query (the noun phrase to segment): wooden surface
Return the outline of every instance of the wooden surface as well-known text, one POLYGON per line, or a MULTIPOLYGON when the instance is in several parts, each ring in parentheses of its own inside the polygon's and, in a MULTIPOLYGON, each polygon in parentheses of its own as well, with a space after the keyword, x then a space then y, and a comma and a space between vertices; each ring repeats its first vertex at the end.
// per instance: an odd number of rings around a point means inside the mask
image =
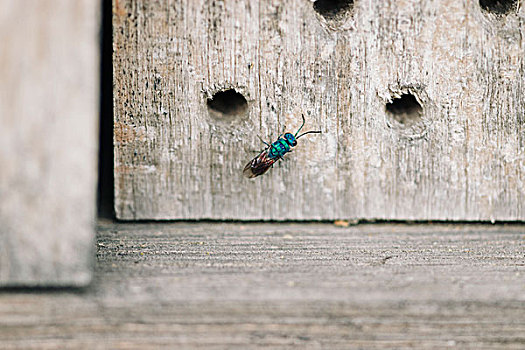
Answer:
POLYGON ((362 225, 346 228, 317 224, 117 224, 102 222, 99 227, 94 285, 83 291, 41 291, 0 293, 0 349, 46 349, 69 348, 100 349, 135 349, 156 348, 179 349, 347 349, 351 348, 374 349, 522 349, 525 345, 525 236, 524 226, 457 225, 362 225))
POLYGON ((0 285, 83 285, 90 282, 92 273, 97 153, 98 96, 98 28, 99 3, 91 1, 53 0, 49 1, 7 0, 0 5, 0 285))
POLYGON ((354 5, 338 11, 316 11, 310 0, 225 1, 113 1, 114 46, 115 170, 116 213, 119 219, 332 219, 337 218, 475 220, 525 220, 525 87, 525 10, 517 4, 506 14, 495 14, 480 8, 478 1, 466 0, 426 1, 420 0, 355 1, 354 5), (296 131, 303 112, 307 118, 306 130, 321 129, 323 134, 301 138, 296 150, 264 176, 251 181, 241 176, 244 165, 264 147, 257 137, 272 140, 284 129, 296 131), (245 97, 247 106, 231 106, 232 116, 209 110, 207 101, 217 93, 232 88, 245 97), (387 108, 387 104, 404 94, 413 95, 420 109, 387 108))

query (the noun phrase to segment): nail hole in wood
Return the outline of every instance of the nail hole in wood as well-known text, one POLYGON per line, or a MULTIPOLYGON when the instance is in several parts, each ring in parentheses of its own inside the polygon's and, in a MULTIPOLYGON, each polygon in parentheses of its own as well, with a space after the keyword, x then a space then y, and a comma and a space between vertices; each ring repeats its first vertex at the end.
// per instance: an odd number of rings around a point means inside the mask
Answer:
POLYGON ((228 90, 217 92, 213 97, 208 99, 207 102, 208 109, 216 116, 229 117, 234 116, 238 116, 242 115, 246 112, 247 108, 247 101, 244 96, 233 89, 228 89, 228 90))
POLYGON ((496 14, 506 14, 516 9, 517 11, 518 4, 518 0, 480 0, 479 3, 480 7, 486 11, 496 14))
POLYGON ((354 0, 316 0, 313 5, 315 11, 321 15, 326 19, 330 20, 335 19, 345 14, 353 8, 354 0))
POLYGON ((423 111, 422 107, 414 95, 410 94, 403 94, 400 98, 396 98, 390 103, 386 103, 386 110, 391 117, 400 123, 405 125, 409 125, 417 122, 421 120, 421 116, 423 111))

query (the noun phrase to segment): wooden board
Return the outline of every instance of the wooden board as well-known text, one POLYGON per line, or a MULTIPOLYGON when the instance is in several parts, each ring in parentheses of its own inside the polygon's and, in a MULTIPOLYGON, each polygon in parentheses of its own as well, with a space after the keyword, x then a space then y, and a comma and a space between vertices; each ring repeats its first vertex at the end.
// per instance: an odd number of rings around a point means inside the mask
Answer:
POLYGON ((96 177, 98 107, 98 63, 99 3, 86 0, 80 1, 58 0, 47 1, 7 0, 0 5, 0 243, 0 286, 29 285, 84 285, 91 280, 92 271, 96 177))
POLYGON ((525 10, 517 3, 505 15, 481 8, 478 1, 462 0, 431 1, 415 0, 358 1, 340 11, 323 11, 323 6, 304 0, 225 1, 113 1, 114 46, 114 78, 115 208, 118 219, 333 219, 337 218, 423 220, 525 220, 525 10), (242 177, 243 166, 264 147, 257 137, 272 141, 285 128, 294 132, 300 125, 302 113, 306 116, 305 130, 321 129, 324 134, 302 137, 296 149, 264 176, 251 180, 242 177), (233 89, 245 97, 246 105, 236 109, 224 104, 218 109, 233 111, 227 114, 210 110, 208 102, 217 92, 233 89), (416 105, 397 103, 404 94, 416 105))
POLYGON ((525 341, 525 268, 523 264, 524 226, 511 225, 362 225, 346 228, 315 224, 116 224, 105 222, 99 228, 94 284, 82 291, 58 291, 43 293, 0 293, 0 348, 5 349, 353 349, 522 349, 525 341))

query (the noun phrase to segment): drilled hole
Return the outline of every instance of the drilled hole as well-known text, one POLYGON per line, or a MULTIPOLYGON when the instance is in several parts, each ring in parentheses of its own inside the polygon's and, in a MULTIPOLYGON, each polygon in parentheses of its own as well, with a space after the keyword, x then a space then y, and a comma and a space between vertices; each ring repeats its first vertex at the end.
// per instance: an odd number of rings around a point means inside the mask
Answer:
POLYGON ((414 95, 410 94, 403 94, 400 98, 396 98, 390 103, 386 103, 386 109, 389 114, 396 120, 400 123, 406 125, 412 124, 421 120, 422 111, 422 107, 414 95))
POLYGON ((335 19, 339 17, 352 9, 354 2, 353 0, 318 0, 313 3, 314 10, 327 19, 335 19))
POLYGON ((237 116, 241 115, 245 113, 247 109, 247 102, 244 96, 233 89, 217 92, 212 98, 207 100, 207 106, 210 111, 215 112, 214 114, 225 117, 232 116, 237 116))
POLYGON ((480 0, 479 3, 481 8, 489 12, 497 14, 506 14, 517 8, 518 4, 518 0, 480 0))

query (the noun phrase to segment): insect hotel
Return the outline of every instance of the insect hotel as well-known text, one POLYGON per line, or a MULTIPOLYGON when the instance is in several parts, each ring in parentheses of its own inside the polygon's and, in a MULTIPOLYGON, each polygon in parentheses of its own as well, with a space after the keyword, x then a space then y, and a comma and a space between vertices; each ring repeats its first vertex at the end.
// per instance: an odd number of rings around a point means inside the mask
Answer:
POLYGON ((519 1, 462 0, 426 1, 277 0, 271 1, 142 1, 114 0, 113 24, 114 80, 115 209, 117 217, 124 220, 151 219, 316 220, 320 219, 506 221, 525 220, 525 69, 524 12, 519 1), (303 131, 318 130, 323 133, 303 138, 293 152, 274 164, 272 170, 251 180, 242 176, 245 165, 266 147, 259 138, 270 144, 284 131, 294 133, 301 126, 303 113, 306 121, 303 131))
POLYGON ((524 265, 525 201, 525 8, 520 0, 1 0, 0 11, 0 349, 394 349, 523 349, 525 340, 524 265))

